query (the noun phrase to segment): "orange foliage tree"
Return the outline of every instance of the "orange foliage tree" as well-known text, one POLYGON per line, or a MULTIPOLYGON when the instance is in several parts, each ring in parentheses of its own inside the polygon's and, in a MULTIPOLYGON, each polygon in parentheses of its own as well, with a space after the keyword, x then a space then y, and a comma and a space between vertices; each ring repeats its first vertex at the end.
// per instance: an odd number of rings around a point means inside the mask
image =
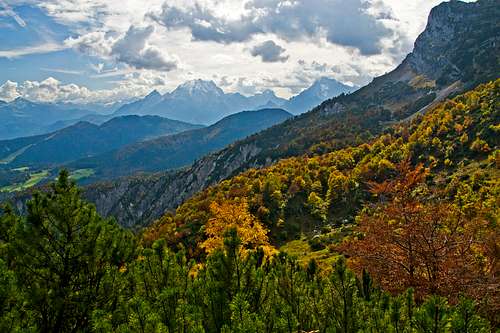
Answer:
POLYGON ((214 250, 223 248, 224 244, 224 236, 228 230, 235 229, 241 242, 241 246, 243 250, 261 247, 268 253, 272 252, 273 248, 269 245, 268 230, 259 222, 257 218, 250 213, 248 209, 248 203, 244 201, 240 203, 233 203, 225 202, 221 204, 214 201, 210 205, 210 210, 212 217, 204 227, 205 234, 207 238, 200 246, 208 253, 212 253, 214 250))
POLYGON ((427 187, 424 181, 428 171, 421 166, 412 169, 408 163, 402 163, 399 167, 399 177, 380 183, 371 184, 371 192, 380 198, 379 203, 370 209, 365 210, 358 218, 359 237, 348 240, 338 248, 348 256, 351 267, 361 273, 365 268, 384 289, 393 292, 400 292, 414 287, 417 297, 421 298, 429 293, 447 296, 453 300, 462 292, 479 299, 489 310, 498 309, 499 263, 499 243, 497 222, 491 215, 491 207, 483 210, 481 200, 473 200, 464 193, 456 193, 455 202, 440 200, 438 194, 427 187))

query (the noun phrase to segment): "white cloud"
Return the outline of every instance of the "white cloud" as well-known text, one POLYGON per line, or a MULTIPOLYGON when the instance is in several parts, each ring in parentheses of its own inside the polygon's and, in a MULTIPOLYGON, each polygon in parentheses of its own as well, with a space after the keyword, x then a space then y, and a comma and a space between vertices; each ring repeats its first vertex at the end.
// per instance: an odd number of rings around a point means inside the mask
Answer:
POLYGON ((155 8, 159 8, 165 0, 149 0, 145 1, 139 0, 45 0, 43 1, 35 1, 37 6, 41 8, 58 22, 74 28, 75 31, 81 34, 89 32, 89 28, 98 30, 113 31, 121 33, 125 32, 131 25, 137 25, 144 24, 145 20, 145 14, 155 8))
POLYGON ((7 80, 4 84, 0 86, 0 100, 9 101, 10 101, 20 96, 20 95, 17 90, 18 84, 9 80, 7 80))
POLYGON ((89 66, 94 72, 98 74, 102 73, 102 72, 104 68, 104 63, 100 63, 94 64, 90 63, 89 66))
POLYGON ((86 103, 90 102, 105 103, 126 100, 132 97, 142 97, 154 89, 163 90, 168 78, 163 74, 158 74, 152 71, 145 71, 140 73, 136 72, 126 74, 123 80, 117 81, 114 87, 109 89, 92 90, 84 86, 80 86, 72 83, 68 84, 64 84, 53 77, 49 77, 42 81, 25 81, 20 83, 7 81, 0 86, 0 100, 10 101, 18 97, 22 97, 32 101, 41 102, 65 102, 86 103))
POLYGON ((150 25, 146 27, 141 27, 131 26, 125 35, 116 41, 112 47, 111 55, 115 56, 117 61, 124 63, 139 69, 149 69, 167 71, 174 70, 177 66, 177 61, 164 52, 161 51, 158 47, 149 45, 147 41, 154 31, 154 27, 150 25))
POLYGON ((4 1, 0 0, 0 16, 9 16, 13 18, 20 27, 26 27, 26 22, 4 1))
POLYGON ((50 77, 42 81, 26 81, 17 85, 17 93, 24 98, 34 101, 46 102, 50 102, 62 100, 68 100, 70 101, 88 97, 90 92, 87 88, 79 86, 75 84, 70 84, 64 85, 59 81, 51 77, 50 77))
MULTIPOLYGON (((27 0, 41 8, 58 22, 66 25, 74 37, 66 40, 65 45, 55 47, 71 47, 79 52, 92 56, 89 60, 93 69, 88 71, 88 80, 115 84, 113 89, 92 91, 89 98, 118 98, 127 93, 136 96, 156 88, 161 90, 172 89, 185 80, 194 78, 213 79, 230 91, 248 92, 253 89, 258 92, 271 87, 285 98, 303 88, 320 76, 330 76, 344 82, 360 85, 369 82, 373 76, 381 75, 395 67, 411 49, 412 43, 425 26, 428 12, 442 0, 150 0, 47 0, 41 1, 27 0), (259 45, 275 40, 277 53, 254 50, 259 45), (160 83, 164 85, 145 86, 160 83), (168 71, 168 78, 163 74, 168 71)), ((0 56, 16 57, 34 52, 50 52, 51 48, 45 47, 0 51, 0 56)), ((15 8, 12 1, 19 3, 23 0, 8 0, 11 7, 15 8)))
MULTIPOLYGON (((269 34, 274 34, 288 41, 324 38, 329 42, 349 47, 354 47, 364 54, 376 54, 381 52, 381 42, 383 38, 390 37, 393 33, 378 18, 370 13, 370 2, 363 0, 297 0, 293 1, 273 0, 253 0, 245 2, 245 11, 238 19, 228 19, 217 14, 209 4, 214 2, 195 1, 192 6, 178 6, 165 2, 160 13, 152 13, 151 17, 169 29, 188 28, 195 40, 212 41, 223 43, 246 42, 256 35, 269 34)), ((378 4, 377 13, 389 10, 378 4)), ((385 17, 390 17, 389 13, 384 12, 385 17)))
POLYGON ((42 54, 47 53, 64 50, 66 46, 56 43, 51 42, 47 43, 34 46, 30 46, 13 49, 7 50, 0 50, 0 57, 7 58, 15 58, 35 54, 42 54))
POLYGON ((154 45, 150 45, 149 40, 155 29, 152 25, 144 27, 130 26, 126 33, 117 38, 113 38, 107 33, 103 31, 96 31, 85 34, 75 38, 68 38, 64 43, 82 53, 92 56, 106 59, 125 64, 136 69, 141 69, 165 71, 170 71, 176 68, 178 62, 175 58, 154 45))
POLYGON ((106 57, 110 55, 111 51, 111 41, 106 37, 106 33, 103 31, 94 31, 89 33, 75 37, 70 37, 64 41, 64 44, 68 46, 73 48, 79 52, 93 56, 102 57, 106 57))
POLYGON ((84 71, 78 70, 70 70, 62 68, 49 68, 41 67, 40 70, 47 72, 52 72, 64 74, 76 75, 80 75, 84 74, 84 71))

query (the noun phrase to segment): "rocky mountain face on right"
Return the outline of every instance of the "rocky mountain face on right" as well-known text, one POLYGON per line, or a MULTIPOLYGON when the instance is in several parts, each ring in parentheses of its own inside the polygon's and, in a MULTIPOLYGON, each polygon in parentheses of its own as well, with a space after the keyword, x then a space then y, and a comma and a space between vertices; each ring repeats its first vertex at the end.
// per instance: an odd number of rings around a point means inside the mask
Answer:
POLYGON ((465 83, 470 87, 486 81, 495 79, 499 74, 498 67, 500 56, 499 48, 500 44, 500 4, 498 0, 480 0, 473 3, 467 3, 459 1, 452 1, 440 4, 431 11, 426 29, 417 39, 413 51, 406 60, 416 73, 420 73, 430 80, 434 81, 438 87, 446 86, 458 81, 465 83))

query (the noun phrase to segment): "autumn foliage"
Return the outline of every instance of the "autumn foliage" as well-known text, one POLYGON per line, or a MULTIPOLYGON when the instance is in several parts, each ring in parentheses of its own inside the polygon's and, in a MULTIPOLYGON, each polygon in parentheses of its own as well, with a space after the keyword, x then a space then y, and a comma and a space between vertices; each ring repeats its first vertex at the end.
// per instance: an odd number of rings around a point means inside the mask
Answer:
POLYGON ((470 188, 464 188, 456 194, 453 201, 443 200, 437 192, 430 189, 424 181, 429 171, 420 165, 413 169, 407 162, 399 166, 399 177, 379 183, 371 183, 371 191, 380 201, 372 207, 366 209, 358 218, 358 236, 348 240, 338 249, 350 257, 349 261, 352 268, 360 274, 365 268, 382 288, 397 294, 411 287, 415 290, 417 299, 422 299, 425 295, 434 294, 448 297, 455 302, 459 294, 464 293, 486 304, 489 311, 499 311, 499 246, 498 215, 492 215, 495 198, 483 201, 480 195, 472 192, 470 188))
POLYGON ((500 78, 438 105, 408 122, 389 127, 375 140, 356 146, 316 156, 304 156, 281 160, 267 168, 247 170, 199 193, 149 227, 142 235, 143 244, 149 245, 162 238, 174 249, 185 249, 189 258, 203 259, 216 248, 220 248, 226 228, 237 227, 247 249, 269 243, 287 249, 290 241, 306 242, 304 251, 296 251, 306 259, 311 253, 327 260, 337 257, 336 249, 349 257, 349 265, 360 274, 365 268, 374 278, 378 287, 396 294, 412 287, 418 300, 429 294, 448 296, 454 303, 462 292, 480 302, 483 314, 496 323, 500 323, 500 318, 493 318, 499 310, 499 252, 498 218, 500 214, 500 149, 500 78), (255 226, 263 238, 258 238, 249 226, 255 226))
POLYGON ((269 244, 269 240, 267 235, 268 231, 248 210, 248 205, 246 202, 238 203, 224 203, 220 204, 213 202, 210 206, 210 210, 213 216, 205 226, 205 231, 206 239, 200 246, 209 254, 224 247, 224 238, 227 232, 231 229, 235 229, 240 240, 241 244, 243 250, 248 249, 254 249, 258 247, 263 247, 268 253, 272 252, 272 248, 269 244))

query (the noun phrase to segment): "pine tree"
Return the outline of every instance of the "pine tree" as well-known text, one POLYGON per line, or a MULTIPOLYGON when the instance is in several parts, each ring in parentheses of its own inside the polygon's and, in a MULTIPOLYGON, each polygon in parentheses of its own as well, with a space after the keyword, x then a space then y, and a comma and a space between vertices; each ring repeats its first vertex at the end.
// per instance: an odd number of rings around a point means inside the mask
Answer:
POLYGON ((63 332, 84 330, 89 327, 92 311, 97 308, 114 311, 120 288, 119 278, 134 250, 134 243, 131 233, 124 231, 112 220, 103 219, 96 213, 95 208, 80 199, 79 191, 66 172, 62 170, 56 183, 52 185, 48 193, 36 193, 28 204, 28 215, 17 223, 9 247, 11 258, 16 258, 13 264, 20 291, 25 297, 26 308, 33 316, 39 330, 46 332, 63 332))

